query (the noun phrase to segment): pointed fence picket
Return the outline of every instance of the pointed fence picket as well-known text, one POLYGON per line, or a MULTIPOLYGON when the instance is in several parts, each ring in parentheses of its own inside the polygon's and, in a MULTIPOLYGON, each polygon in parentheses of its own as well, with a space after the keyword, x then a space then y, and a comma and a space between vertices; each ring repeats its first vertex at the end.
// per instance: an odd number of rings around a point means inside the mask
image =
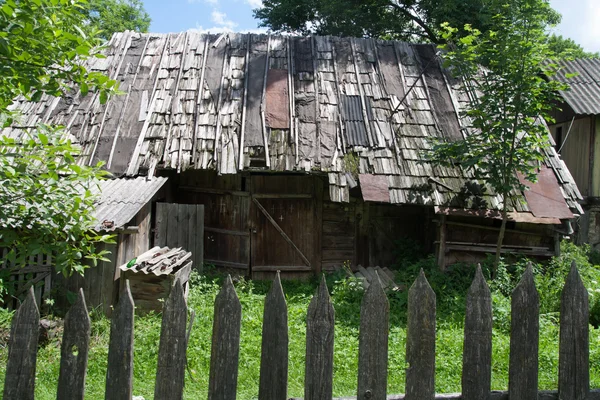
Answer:
POLYGON ((288 330, 287 307, 280 279, 280 275, 278 271, 271 288, 265 299, 262 335, 262 341, 259 388, 259 398, 262 400, 287 400, 287 394, 288 362, 288 330))
MULTIPOLYGON (((467 295, 463 365, 462 394, 441 397, 435 395, 435 341, 436 297, 422 270, 409 291, 406 354, 406 396, 390 396, 388 399, 505 399, 530 399, 538 397, 537 383, 538 367, 539 299, 530 265, 512 295, 511 339, 508 393, 490 392, 492 316, 491 294, 479 267, 467 295)), ((543 393, 544 399, 600 400, 600 391, 589 389, 589 318, 587 293, 574 263, 563 288, 561 304, 558 392, 543 393)), ((377 278, 365 292, 361 307, 359 342, 358 399, 386 399, 389 320, 389 302, 377 278)), ((240 342, 241 308, 232 280, 228 276, 215 300, 208 396, 209 400, 232 400, 236 398, 240 342)), ((334 311, 324 277, 308 307, 307 317, 305 373, 305 400, 331 399, 333 383, 334 311)), ((154 398, 167 399, 182 399, 185 377, 188 313, 182 286, 177 280, 164 306, 154 398)), ((259 394, 260 399, 285 399, 287 394, 288 344, 287 308, 281 282, 278 275, 265 301, 259 394)), ((34 399, 35 370, 39 327, 39 314, 33 289, 29 289, 26 299, 12 318, 3 399, 34 399)), ((90 335, 90 321, 82 291, 66 317, 62 345, 57 399, 83 399, 90 335)), ((105 399, 131 399, 133 368, 133 337, 134 305, 127 282, 112 317, 105 399)))

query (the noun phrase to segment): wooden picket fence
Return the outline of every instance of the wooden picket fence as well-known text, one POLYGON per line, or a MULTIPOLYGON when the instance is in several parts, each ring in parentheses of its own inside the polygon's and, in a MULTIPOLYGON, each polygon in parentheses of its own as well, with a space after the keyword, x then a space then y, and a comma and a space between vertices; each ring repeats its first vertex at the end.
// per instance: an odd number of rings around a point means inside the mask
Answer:
MULTIPOLYGON (((463 360, 462 394, 451 396, 437 395, 438 398, 460 398, 464 400, 503 399, 550 399, 579 400, 600 398, 599 391, 589 391, 589 327, 588 295, 574 263, 563 288, 561 308, 558 392, 548 393, 538 392, 539 299, 530 265, 513 293, 508 392, 491 393, 492 333, 492 304, 491 293, 479 267, 467 296, 463 360)), ((422 271, 409 291, 406 354, 406 394, 387 399, 428 400, 435 399, 435 375, 436 296, 422 271)), ((377 279, 366 291, 362 300, 359 339, 358 399, 386 400, 389 320, 389 303, 380 283, 377 279)), ((241 306, 230 277, 225 282, 215 301, 208 398, 212 400, 230 400, 236 399, 241 319, 241 306)), ((334 310, 324 278, 308 307, 306 338, 305 400, 332 399, 334 339, 334 310)), ((163 310, 154 398, 162 400, 182 399, 185 379, 186 351, 189 333, 186 329, 188 314, 182 286, 177 280, 163 310)), ((281 283, 278 275, 265 299, 259 389, 259 400, 287 399, 288 353, 288 333, 287 308, 281 283)), ((33 290, 29 289, 29 295, 13 317, 4 389, 4 400, 33 399, 39 326, 39 314, 33 290)), ((83 294, 80 290, 78 299, 65 317, 57 399, 83 399, 90 337, 90 322, 83 294)), ((132 395, 134 303, 127 283, 112 316, 105 399, 130 400, 132 395)))

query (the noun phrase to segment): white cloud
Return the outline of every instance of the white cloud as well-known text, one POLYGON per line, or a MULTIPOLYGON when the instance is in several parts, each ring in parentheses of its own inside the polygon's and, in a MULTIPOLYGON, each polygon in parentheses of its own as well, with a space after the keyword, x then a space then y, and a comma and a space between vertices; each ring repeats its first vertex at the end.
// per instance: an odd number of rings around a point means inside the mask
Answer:
POLYGON ((263 0, 245 0, 246 3, 250 5, 253 9, 256 8, 260 8, 263 6, 262 1, 263 0))
POLYGON ((229 19, 228 19, 226 14, 215 9, 216 10, 213 10, 211 14, 211 18, 212 22, 218 26, 220 26, 231 31, 236 27, 239 25, 233 21, 229 19))
POLYGON ((600 18, 600 8, 597 4, 597 0, 579 0, 574 2, 571 0, 551 0, 550 5, 562 15, 561 23, 552 32, 572 39, 577 43, 583 46, 585 50, 595 52, 600 50, 600 26, 597 22, 600 18))
MULTIPOLYGON (((189 29, 188 31, 193 32, 197 32, 203 34, 209 33, 214 34, 230 32, 234 32, 232 29, 224 26, 214 26, 210 28, 205 28, 201 25, 197 24, 196 28, 189 29)), ((269 29, 265 28, 255 28, 253 29, 248 29, 236 30, 235 32, 238 33, 267 34, 269 29)))

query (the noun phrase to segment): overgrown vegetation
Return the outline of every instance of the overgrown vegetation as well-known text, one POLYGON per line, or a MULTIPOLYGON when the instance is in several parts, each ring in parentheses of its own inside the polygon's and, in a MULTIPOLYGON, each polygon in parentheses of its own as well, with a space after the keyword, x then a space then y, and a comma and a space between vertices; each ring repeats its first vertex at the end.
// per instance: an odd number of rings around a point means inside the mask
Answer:
MULTIPOLYGON (((405 250, 397 265, 398 283, 410 285, 422 267, 425 271, 430 283, 436 292, 438 305, 437 319, 436 392, 460 392, 465 295, 474 273, 473 265, 456 265, 441 273, 432 259, 405 250)), ((562 255, 545 264, 534 263, 537 287, 540 292, 540 389, 556 389, 558 372, 558 299, 572 259, 577 262, 583 279, 589 290, 591 309, 598 309, 600 294, 597 283, 600 278, 600 271, 589 260, 596 256, 586 247, 580 248, 565 242, 562 247, 562 255)), ((363 290, 357 279, 348 279, 342 271, 326 277, 336 312, 334 384, 334 396, 355 396, 356 384, 360 306, 363 290)), ((188 370, 184 398, 207 398, 214 299, 221 286, 223 277, 192 275, 188 306, 197 312, 188 351, 188 370)), ((271 283, 239 279, 235 284, 242 306, 242 323, 238 399, 256 399, 258 394, 263 303, 271 283)), ((492 389, 505 390, 508 384, 508 367, 510 316, 510 293, 519 280, 528 260, 520 259, 510 265, 501 261, 497 277, 491 284, 494 304, 494 323, 492 389)), ((317 285, 317 279, 309 282, 283 281, 288 307, 290 349, 289 396, 303 397, 306 310, 317 285)), ((161 318, 159 314, 135 318, 134 393, 150 400, 153 396, 161 318)), ((406 316, 406 292, 389 292, 390 308, 389 360, 388 393, 403 393, 405 376, 406 316)), ((110 322, 97 313, 93 313, 91 349, 85 395, 90 398, 103 398, 110 322)), ((55 399, 60 355, 59 340, 54 340, 39 349, 35 399, 55 399)), ((590 359, 592 387, 600 387, 600 329, 591 329, 590 359)), ((0 310, 0 340, 6 341, 11 314, 0 310)), ((2 385, 7 353, 5 346, 0 352, 0 385, 2 385)), ((483 265, 489 277, 492 260, 483 265)), ((593 310, 592 317, 597 327, 599 313, 593 310)), ((401 248, 413 247, 405 243, 401 248)))

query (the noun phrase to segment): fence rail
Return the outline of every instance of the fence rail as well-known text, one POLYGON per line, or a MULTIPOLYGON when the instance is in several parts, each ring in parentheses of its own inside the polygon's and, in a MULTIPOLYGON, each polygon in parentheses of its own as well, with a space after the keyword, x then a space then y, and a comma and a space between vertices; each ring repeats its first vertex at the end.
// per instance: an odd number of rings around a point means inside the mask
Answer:
MULTIPOLYGON (((561 300, 558 392, 537 392, 538 368, 539 300, 530 265, 513 293, 508 392, 494 392, 490 391, 492 327, 492 307, 490 291, 479 266, 467 296, 463 361, 462 395, 435 395, 435 295, 422 271, 410 289, 408 300, 406 395, 387 397, 387 361, 389 322, 389 303, 378 279, 364 293, 360 315, 358 385, 357 398, 374 400, 393 399, 419 400, 448 399, 478 400, 521 399, 558 399, 579 400, 600 399, 600 392, 589 389, 589 326, 588 295, 574 263, 564 286, 561 300)), ((231 400, 236 399, 241 319, 241 306, 230 277, 228 277, 215 300, 208 398, 212 400, 231 400)), ((308 308, 307 318, 305 399, 332 399, 333 380, 334 310, 323 278, 308 308)), ((287 306, 278 274, 265 300, 259 393, 260 400, 287 400, 288 344, 287 306)), ((155 399, 182 399, 184 387, 187 343, 187 308, 181 283, 177 281, 164 306, 155 387, 155 399)), ((3 399, 34 399, 35 368, 40 317, 33 288, 30 288, 26 299, 15 314, 12 322, 3 399)), ((58 399, 83 399, 90 332, 90 322, 82 289, 77 300, 66 316, 61 352, 58 399)), ((112 316, 105 399, 130 400, 132 391, 134 304, 127 283, 112 316)))

